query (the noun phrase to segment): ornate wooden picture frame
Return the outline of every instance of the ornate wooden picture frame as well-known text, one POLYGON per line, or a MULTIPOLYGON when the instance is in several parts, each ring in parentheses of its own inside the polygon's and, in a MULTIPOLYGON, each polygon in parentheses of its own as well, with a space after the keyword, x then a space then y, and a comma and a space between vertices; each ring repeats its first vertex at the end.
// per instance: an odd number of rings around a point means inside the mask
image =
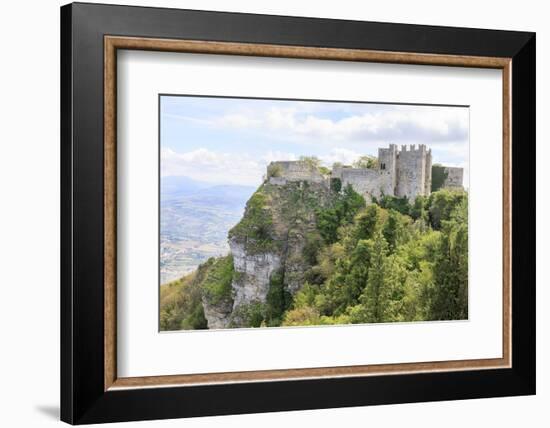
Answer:
POLYGON ((210 12, 83 4, 76 3, 61 8, 61 129, 62 253, 61 314, 62 420, 75 424, 349 406, 535 394, 535 34, 529 33, 210 12), (117 241, 117 111, 117 50, 133 50, 326 60, 488 68, 502 70, 502 154, 503 245, 502 326, 502 358, 394 364, 363 365, 142 377, 118 377, 117 372, 117 241))

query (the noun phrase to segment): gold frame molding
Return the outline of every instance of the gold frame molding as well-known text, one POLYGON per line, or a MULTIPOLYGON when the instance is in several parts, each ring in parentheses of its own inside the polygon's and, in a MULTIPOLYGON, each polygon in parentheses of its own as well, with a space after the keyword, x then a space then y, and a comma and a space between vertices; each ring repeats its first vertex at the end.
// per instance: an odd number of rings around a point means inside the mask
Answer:
POLYGON ((165 39, 105 36, 104 41, 104 390, 127 388, 160 387, 166 386, 268 381, 273 380, 293 380, 311 378, 326 378, 430 372, 507 368, 511 367, 511 211, 511 185, 512 181, 511 154, 511 58, 446 55, 293 46, 165 39), (116 357, 116 224, 116 191, 117 187, 116 152, 116 111, 117 49, 271 57, 408 64, 468 67, 501 69, 503 85, 503 278, 503 322, 502 326, 503 342, 502 358, 372 365, 217 373, 117 378, 116 357))

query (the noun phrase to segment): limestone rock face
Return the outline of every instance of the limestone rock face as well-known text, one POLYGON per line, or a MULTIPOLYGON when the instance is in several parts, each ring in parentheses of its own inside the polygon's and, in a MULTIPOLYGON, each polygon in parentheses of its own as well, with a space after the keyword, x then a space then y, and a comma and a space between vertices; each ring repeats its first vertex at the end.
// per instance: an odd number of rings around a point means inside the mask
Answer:
POLYGON ((233 307, 233 303, 229 300, 225 300, 216 304, 212 304, 208 299, 203 296, 201 300, 204 310, 204 314, 207 321, 208 329, 223 329, 228 327, 230 322, 230 316, 232 312, 233 307))
POLYGON ((238 327, 242 321, 238 315, 240 306, 265 302, 269 291, 271 274, 280 268, 281 264, 281 259, 279 255, 273 252, 257 253, 253 253, 247 252, 245 243, 241 242, 236 239, 230 239, 229 244, 234 263, 234 278, 232 283, 233 293, 233 324, 238 327))
POLYGON ((316 228, 316 209, 327 206, 336 195, 325 182, 290 181, 285 183, 270 183, 267 179, 249 200, 241 221, 230 230, 228 236, 230 254, 221 258, 212 258, 200 268, 201 277, 201 301, 209 330, 236 327, 257 327, 277 319, 277 315, 289 297, 296 294, 302 287, 314 261, 305 255, 312 252, 307 250, 321 238, 316 228))

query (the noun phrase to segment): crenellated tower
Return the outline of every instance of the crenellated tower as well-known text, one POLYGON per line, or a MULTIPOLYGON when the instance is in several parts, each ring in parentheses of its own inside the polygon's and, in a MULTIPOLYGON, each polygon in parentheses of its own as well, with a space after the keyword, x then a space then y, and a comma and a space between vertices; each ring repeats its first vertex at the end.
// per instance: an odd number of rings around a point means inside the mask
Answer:
POLYGON ((411 145, 409 149, 404 144, 397 156, 396 168, 397 182, 395 196, 400 197, 407 197, 411 202, 419 195, 429 195, 431 188, 431 170, 432 166, 431 155, 431 150, 428 150, 423 143, 417 149, 415 145, 411 145))

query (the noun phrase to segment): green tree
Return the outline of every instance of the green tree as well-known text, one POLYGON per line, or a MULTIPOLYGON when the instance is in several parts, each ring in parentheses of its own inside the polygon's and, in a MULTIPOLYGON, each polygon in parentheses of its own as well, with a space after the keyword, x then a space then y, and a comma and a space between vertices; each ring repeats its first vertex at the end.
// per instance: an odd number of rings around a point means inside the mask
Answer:
POLYGON ((240 238, 247 243, 247 250, 251 252, 260 252, 272 249, 276 243, 271 236, 273 224, 272 213, 270 206, 271 201, 268 195, 266 194, 264 185, 261 185, 258 189, 247 202, 244 215, 240 222, 231 229, 228 234, 230 238, 240 238))
POLYGON ((434 267, 434 287, 431 302, 430 315, 432 319, 445 320, 464 319, 468 318, 468 242, 467 199, 463 199, 450 215, 450 220, 443 220, 439 250, 434 267))
POLYGON ((327 167, 323 166, 319 166, 318 169, 321 174, 326 176, 330 174, 331 170, 327 167))
POLYGON ((366 205, 365 199, 358 193, 354 190, 349 183, 345 188, 342 196, 339 200, 337 204, 337 209, 339 212, 339 217, 343 219, 345 222, 350 223, 353 219, 359 210, 365 207, 366 205))
POLYGON ((357 240, 371 239, 379 228, 379 226, 381 215, 381 209, 375 204, 370 204, 366 209, 361 212, 355 217, 354 228, 354 238, 357 240))
POLYGON ((321 163, 320 159, 314 156, 300 156, 299 160, 304 163, 312 170, 318 169, 321 167, 321 163))
POLYGON ((279 270, 272 273, 270 279, 270 284, 266 299, 265 316, 265 321, 268 326, 279 326, 283 320, 283 313, 290 307, 292 298, 290 294, 284 285, 284 271, 279 270))
POLYGON ((410 221, 408 221, 409 217, 401 215, 400 213, 392 209, 388 210, 388 216, 382 230, 384 237, 389 245, 390 252, 394 252, 399 245, 406 241, 407 237, 408 228, 410 221))
POLYGON ((285 315, 282 325, 285 326, 315 326, 321 324, 321 319, 318 311, 314 307, 306 306, 288 311, 285 315))
POLYGON ((430 221, 433 228, 440 229, 443 221, 450 219, 451 214, 455 208, 463 203, 467 198, 467 193, 461 190, 455 190, 443 189, 431 194, 428 200, 430 221))
POLYGON ((365 200, 361 195, 354 191, 352 187, 348 185, 341 194, 338 195, 331 208, 321 209, 317 210, 316 215, 316 222, 317 228, 325 243, 330 244, 336 242, 338 238, 338 228, 343 225, 351 223, 354 217, 359 210, 365 206, 365 200))
POLYGON ((267 171, 267 176, 268 178, 273 177, 279 177, 283 174, 283 169, 281 165, 279 164, 274 163, 270 163, 268 166, 267 171))
POLYGON ((203 273, 199 270, 191 274, 187 275, 180 279, 161 286, 160 291, 160 327, 161 331, 169 331, 185 329, 207 329, 207 321, 204 315, 204 310, 201 299, 200 281, 203 273))
POLYGON ((315 265, 317 262, 318 252, 322 249, 323 245, 322 239, 319 233, 312 232, 306 235, 306 242, 304 246, 303 253, 306 262, 311 265, 315 265))
POLYGON ((398 197, 387 195, 383 195, 377 203, 383 208, 388 209, 392 209, 404 215, 410 215, 411 210, 412 208, 409 202, 407 197, 398 197))
POLYGON ((330 188, 333 192, 338 193, 341 191, 342 187, 342 183, 340 178, 336 177, 332 177, 330 180, 330 188))
POLYGON ((356 168, 367 168, 372 169, 377 168, 378 164, 378 162, 377 158, 372 156, 366 155, 362 156, 361 156, 351 165, 356 168))
POLYGON ((414 203, 410 209, 410 216, 415 220, 419 219, 425 222, 429 220, 427 207, 428 203, 428 197, 419 195, 415 199, 414 203))
POLYGON ((346 285, 344 295, 344 299, 346 306, 356 303, 364 290, 368 283, 369 273, 373 256, 375 250, 373 241, 369 239, 363 239, 358 242, 350 257, 350 268, 349 273, 346 279, 346 285))
POLYGON ((202 289, 202 293, 206 300, 208 302, 215 305, 220 303, 223 301, 232 300, 232 282, 234 273, 233 256, 230 254, 224 257, 212 258, 208 259, 208 268, 200 285, 202 289))
POLYGON ((445 171, 445 169, 442 165, 438 164, 432 164, 432 173, 431 192, 435 192, 441 189, 448 175, 445 171))
POLYGON ((373 241, 371 263, 368 274, 368 282, 361 299, 361 303, 364 309, 362 314, 359 319, 363 322, 375 323, 384 321, 384 304, 387 299, 386 274, 387 276, 386 259, 388 251, 388 245, 382 233, 378 232, 375 236, 373 241))

